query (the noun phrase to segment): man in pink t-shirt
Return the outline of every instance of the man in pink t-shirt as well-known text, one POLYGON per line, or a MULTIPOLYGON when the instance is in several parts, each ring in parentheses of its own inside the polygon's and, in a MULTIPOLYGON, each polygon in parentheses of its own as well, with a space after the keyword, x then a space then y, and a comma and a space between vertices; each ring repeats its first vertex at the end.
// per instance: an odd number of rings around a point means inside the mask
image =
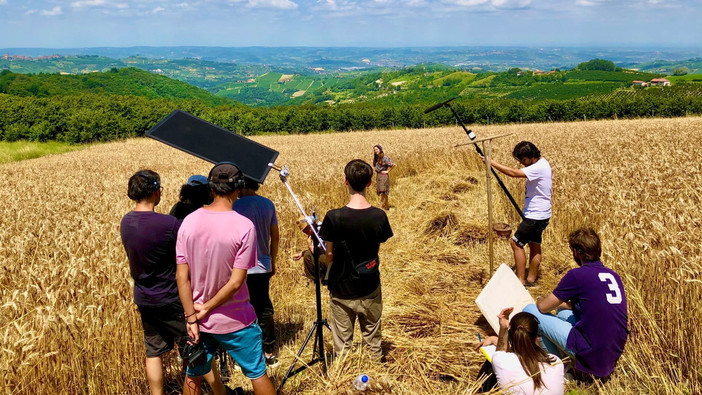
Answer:
MULTIPOLYGON (((185 218, 179 230, 176 245, 177 279, 179 294, 186 314, 188 335, 198 342, 202 342, 207 353, 207 361, 200 366, 188 367, 187 376, 200 377, 211 370, 213 356, 220 344, 241 367, 243 373, 251 380, 255 394, 274 394, 274 388, 266 373, 266 366, 262 350, 261 330, 256 321, 255 311, 250 303, 246 280, 247 270, 256 265, 256 235, 253 222, 232 210, 232 206, 244 184, 243 175, 236 165, 224 161, 213 167, 208 178, 214 197, 213 203, 197 210, 185 218)), ((212 389, 215 394, 224 394, 225 388, 221 384, 212 389)))

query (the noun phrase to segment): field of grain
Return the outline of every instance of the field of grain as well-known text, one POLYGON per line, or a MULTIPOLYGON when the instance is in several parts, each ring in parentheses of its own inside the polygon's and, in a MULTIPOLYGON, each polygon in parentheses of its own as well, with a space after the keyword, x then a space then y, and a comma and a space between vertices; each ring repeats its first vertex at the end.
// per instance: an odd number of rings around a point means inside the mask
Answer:
MULTIPOLYGON (((0 393, 147 393, 143 367, 144 347, 126 259, 119 237, 119 220, 132 206, 126 195, 127 177, 143 167, 160 172, 165 194, 158 211, 167 213, 176 200, 179 187, 191 173, 207 174, 210 164, 152 140, 136 139, 88 147, 80 151, 0 165, 0 200, 0 393)), ((496 141, 493 156, 500 162, 516 165, 510 154, 515 142, 532 140, 552 164, 554 175, 553 219, 545 234, 541 286, 532 290, 534 297, 549 292, 573 265, 566 242, 568 232, 583 225, 593 226, 603 238, 603 261, 620 273, 628 299, 631 335, 612 379, 601 387, 569 386, 571 390, 587 393, 702 393, 702 334, 698 322, 702 312, 701 183, 702 118, 681 118, 479 127, 474 129, 480 137, 509 132, 513 135, 496 141)), ((348 160, 359 157, 371 160, 373 144, 380 143, 399 166, 392 172, 389 219, 396 235, 381 247, 385 363, 374 364, 360 351, 332 364, 326 377, 317 365, 292 378, 285 386, 285 393, 343 393, 350 390, 353 377, 363 370, 371 377, 370 393, 472 394, 482 359, 473 349, 479 332, 489 334, 489 328, 473 301, 489 278, 485 171, 471 146, 452 148, 467 139, 458 128, 311 135, 260 137, 256 140, 281 152, 277 163, 290 165, 289 182, 306 208, 315 207, 320 214, 346 203, 342 168, 348 160)), ((293 223, 299 214, 282 183, 272 173, 259 192, 276 202, 281 230, 279 271, 273 279, 271 292, 279 334, 281 367, 271 373, 275 384, 279 383, 314 320, 314 288, 304 279, 301 264, 290 257, 304 247, 304 238, 293 223)), ((518 217, 494 183, 496 220, 516 224, 518 217)), ((506 241, 495 244, 496 261, 511 264, 511 252, 506 241)), ((169 358, 167 377, 174 392, 179 378, 176 358, 169 358)), ((519 202, 523 194, 523 181, 505 180, 519 202)), ((251 388, 244 378, 234 374, 233 383, 251 388)), ((329 298, 323 294, 325 317, 329 298)), ((331 333, 324 335, 330 349, 331 333)), ((379 203, 374 193, 370 203, 379 203)))

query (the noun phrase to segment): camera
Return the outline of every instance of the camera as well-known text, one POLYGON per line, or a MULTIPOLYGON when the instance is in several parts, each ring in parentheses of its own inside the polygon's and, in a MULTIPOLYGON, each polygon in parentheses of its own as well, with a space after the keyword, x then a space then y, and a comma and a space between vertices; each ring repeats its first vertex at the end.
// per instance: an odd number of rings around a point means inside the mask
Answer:
POLYGON ((204 347, 203 343, 195 343, 195 339, 189 338, 183 342, 183 345, 180 349, 180 354, 182 359, 186 362, 188 366, 193 367, 203 364, 207 358, 207 354, 204 347))

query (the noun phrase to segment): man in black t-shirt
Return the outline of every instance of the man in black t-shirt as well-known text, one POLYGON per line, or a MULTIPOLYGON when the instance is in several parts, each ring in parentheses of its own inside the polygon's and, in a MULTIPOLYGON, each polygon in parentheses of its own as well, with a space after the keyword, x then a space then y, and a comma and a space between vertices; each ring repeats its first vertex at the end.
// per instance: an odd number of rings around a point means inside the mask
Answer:
POLYGON ((350 196, 349 204, 339 209, 331 210, 325 216, 320 232, 320 237, 326 241, 327 251, 327 262, 333 262, 329 265, 330 319, 335 352, 339 353, 352 347, 354 323, 358 319, 364 342, 369 348, 374 358, 382 359, 381 334, 382 296, 380 283, 378 254, 379 246, 393 235, 386 213, 381 209, 371 206, 365 196, 367 187, 371 184, 373 171, 370 165, 359 159, 349 161, 345 168, 345 183, 348 187, 350 196))

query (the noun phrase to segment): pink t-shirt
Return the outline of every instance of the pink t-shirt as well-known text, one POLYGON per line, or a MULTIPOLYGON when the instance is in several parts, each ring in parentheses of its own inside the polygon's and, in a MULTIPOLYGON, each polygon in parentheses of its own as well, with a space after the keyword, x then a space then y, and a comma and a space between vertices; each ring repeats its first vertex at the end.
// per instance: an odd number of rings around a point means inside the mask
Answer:
MULTIPOLYGON (((234 211, 216 212, 200 208, 185 218, 179 230, 176 245, 176 264, 188 264, 194 303, 202 304, 213 298, 222 287, 229 281, 233 268, 247 270, 256 266, 256 235, 253 223, 248 219, 234 211)), ((255 311, 249 301, 249 293, 245 281, 232 298, 211 311, 209 315, 200 322, 200 331, 218 334, 232 333, 251 325, 256 319, 255 311)))

